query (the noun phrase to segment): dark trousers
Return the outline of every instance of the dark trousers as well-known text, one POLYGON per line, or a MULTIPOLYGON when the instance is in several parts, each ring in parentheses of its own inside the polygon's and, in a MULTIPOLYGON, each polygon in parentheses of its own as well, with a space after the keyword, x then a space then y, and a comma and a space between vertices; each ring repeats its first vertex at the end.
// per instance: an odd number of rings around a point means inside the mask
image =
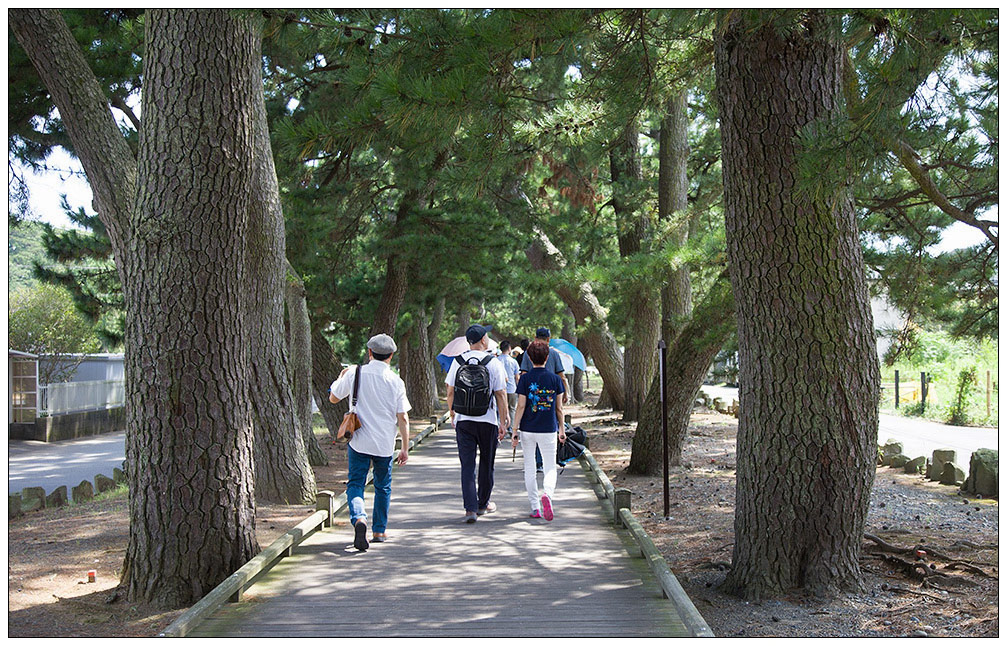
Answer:
POLYGON ((498 440, 498 425, 464 420, 456 424, 456 436, 461 468, 461 483, 465 512, 475 512, 485 508, 489 502, 494 482, 494 463, 498 440), (476 483, 476 452, 479 455, 476 483))

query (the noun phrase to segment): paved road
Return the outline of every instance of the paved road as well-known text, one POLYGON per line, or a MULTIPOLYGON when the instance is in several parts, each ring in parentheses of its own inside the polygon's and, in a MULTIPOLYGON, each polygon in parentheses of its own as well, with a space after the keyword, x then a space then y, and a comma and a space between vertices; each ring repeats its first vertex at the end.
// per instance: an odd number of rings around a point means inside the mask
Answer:
MULTIPOLYGON (((909 418, 880 413, 878 441, 883 446, 889 439, 903 443, 904 453, 912 458, 920 456, 931 458, 933 450, 945 448, 957 450, 957 463, 966 474, 969 467, 971 453, 980 448, 988 448, 998 450, 998 428, 966 427, 952 426, 915 418, 909 418)), ((728 400, 737 398, 738 388, 703 385, 702 390, 712 397, 721 397, 728 400)))
POLYGON ((112 477, 114 467, 122 468, 122 463, 125 459, 124 432, 120 432, 50 443, 26 440, 8 440, 8 462, 9 494, 18 493, 23 487, 42 486, 48 494, 63 484, 68 490, 86 480, 93 481, 96 474, 112 477))
MULTIPOLYGON (((555 519, 551 522, 528 518, 529 505, 524 488, 520 450, 515 463, 506 444, 497 455, 493 500, 499 508, 471 525, 463 524, 458 463, 454 433, 448 428, 435 433, 411 453, 407 467, 395 470, 387 541, 361 553, 352 548, 352 533, 344 515, 333 528, 314 534, 249 588, 242 603, 226 605, 200 625, 191 636, 268 637, 465 637, 665 637, 689 635, 670 600, 666 599, 637 548, 627 552, 625 531, 616 531, 604 513, 581 467, 575 462, 560 475, 555 498, 555 519)), ((368 513, 373 502, 370 490, 366 497, 368 513)))

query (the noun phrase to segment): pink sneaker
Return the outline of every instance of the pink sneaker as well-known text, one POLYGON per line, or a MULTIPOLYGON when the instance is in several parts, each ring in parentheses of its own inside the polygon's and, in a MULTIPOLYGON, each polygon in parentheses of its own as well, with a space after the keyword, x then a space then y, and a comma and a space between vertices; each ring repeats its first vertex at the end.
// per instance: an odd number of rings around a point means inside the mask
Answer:
POLYGON ((551 502, 547 495, 542 495, 541 500, 543 512, 543 517, 548 521, 553 520, 553 512, 551 502))
POLYGON ((534 518, 538 519, 542 518, 541 512, 537 509, 532 511, 529 515, 530 518, 534 518))

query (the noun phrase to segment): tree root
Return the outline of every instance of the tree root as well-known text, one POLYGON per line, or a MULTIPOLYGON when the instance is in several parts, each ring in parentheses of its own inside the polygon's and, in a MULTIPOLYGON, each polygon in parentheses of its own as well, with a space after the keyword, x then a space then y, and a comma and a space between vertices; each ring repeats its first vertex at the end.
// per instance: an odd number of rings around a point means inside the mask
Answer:
MULTIPOLYGON (((961 569, 994 580, 998 580, 997 576, 987 573, 975 564, 946 554, 926 545, 917 545, 913 547, 902 547, 893 545, 874 535, 866 533, 863 537, 874 542, 884 552, 891 554, 915 554, 920 551, 924 551, 926 556, 941 560, 948 561, 948 565, 943 566, 943 570, 961 569)), ((911 563, 899 558, 881 555, 884 560, 895 565, 911 577, 920 580, 946 584, 955 584, 967 586, 976 586, 976 583, 964 577, 956 576, 937 571, 936 567, 921 560, 911 563)))

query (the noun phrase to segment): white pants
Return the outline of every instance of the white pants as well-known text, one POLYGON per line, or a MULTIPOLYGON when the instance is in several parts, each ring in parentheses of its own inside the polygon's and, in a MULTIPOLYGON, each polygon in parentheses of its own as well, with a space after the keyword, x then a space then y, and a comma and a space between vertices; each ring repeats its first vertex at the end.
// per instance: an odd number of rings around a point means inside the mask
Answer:
POLYGON ((519 440, 522 447, 526 490, 532 511, 540 509, 540 504, 536 469, 535 448, 539 448, 542 456, 544 476, 543 483, 544 493, 551 499, 554 495, 557 479, 557 467, 555 459, 557 449, 558 437, 557 432, 547 433, 539 433, 520 431, 519 440))

